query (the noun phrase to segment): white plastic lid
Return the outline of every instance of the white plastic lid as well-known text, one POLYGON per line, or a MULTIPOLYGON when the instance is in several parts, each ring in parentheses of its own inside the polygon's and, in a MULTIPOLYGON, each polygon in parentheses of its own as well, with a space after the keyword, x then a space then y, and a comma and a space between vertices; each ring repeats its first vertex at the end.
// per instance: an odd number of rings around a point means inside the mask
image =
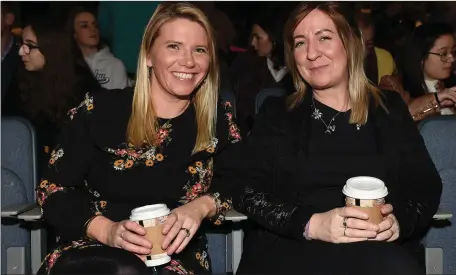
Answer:
POLYGON ((170 211, 166 204, 155 204, 153 205, 149 205, 133 209, 131 212, 130 220, 133 221, 152 219, 155 218, 169 215, 170 211))
POLYGON ((388 191, 383 181, 377 178, 365 176, 360 176, 358 177, 354 177, 347 180, 346 184, 343 188, 343 194, 349 197, 357 199, 378 199, 386 197, 388 195, 388 191))

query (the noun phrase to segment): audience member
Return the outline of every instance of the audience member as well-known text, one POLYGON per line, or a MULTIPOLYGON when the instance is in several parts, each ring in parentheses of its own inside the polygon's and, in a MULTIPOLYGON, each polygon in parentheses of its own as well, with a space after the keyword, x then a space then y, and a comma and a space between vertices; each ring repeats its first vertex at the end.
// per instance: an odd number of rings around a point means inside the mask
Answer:
POLYGON ((98 24, 95 15, 88 10, 82 7, 76 7, 71 12, 68 21, 68 28, 74 39, 76 44, 80 49, 87 63, 95 77, 103 88, 110 89, 122 89, 129 86, 129 80, 124 66, 122 62, 111 54, 109 47, 100 43, 98 24))
POLYGON ((357 22, 362 34, 365 50, 364 68, 366 75, 370 81, 375 84, 378 84, 383 76, 388 75, 394 74, 396 70, 396 66, 393 58, 391 54, 386 50, 375 46, 375 28, 374 21, 369 13, 357 12, 357 22))
POLYGON ((240 54, 236 60, 234 60, 230 68, 231 77, 234 87, 237 103, 237 114, 238 122, 243 133, 246 135, 253 125, 253 116, 255 112, 255 100, 258 93, 265 88, 286 87, 289 93, 293 93, 293 86, 291 77, 285 64, 283 41, 283 32, 284 20, 270 13, 265 13, 258 16, 254 19, 250 37, 251 50, 245 53, 240 54))
POLYGON ((444 87, 444 81, 451 76, 452 66, 455 60, 455 54, 456 47, 452 29, 449 25, 440 23, 434 24, 425 24, 416 28, 408 39, 405 46, 404 53, 404 68, 401 76, 385 76, 382 80, 380 84, 382 88, 396 91, 400 93, 407 104, 411 115, 417 121, 432 115, 451 115, 455 114, 456 99, 456 87, 444 87))
POLYGON ((297 7, 285 27, 285 49, 287 64, 296 86, 297 91, 286 99, 268 100, 242 150, 244 162, 233 192, 234 208, 247 215, 254 225, 246 230, 242 257, 237 274, 411 274, 424 274, 424 269, 407 249, 402 246, 409 242, 418 245, 420 240, 416 236, 428 228, 438 207, 442 186, 441 180, 422 139, 401 97, 395 92, 380 91, 368 81, 363 71, 364 49, 361 36, 351 9, 346 9, 344 3, 303 2, 297 7), (342 190, 348 178, 362 175, 380 178, 388 188, 387 203, 379 206, 384 219, 378 223, 368 222, 369 215, 358 208, 345 206, 342 190))
POLYGON ((12 28, 15 20, 15 16, 8 3, 3 1, 1 3, 1 52, 2 56, 1 79, 1 90, 2 110, 2 114, 7 115, 9 106, 7 96, 8 92, 15 93, 14 88, 10 87, 15 84, 13 84, 18 70, 22 64, 20 57, 17 53, 18 53, 17 43, 20 39, 12 33, 12 28))
POLYGON ((60 239, 59 246, 45 258, 39 274, 211 274, 210 259, 208 253, 206 232, 210 222, 219 225, 232 206, 229 190, 232 181, 231 170, 237 162, 236 157, 240 148, 240 135, 234 122, 229 102, 218 102, 219 77, 214 35, 207 19, 202 11, 188 3, 170 3, 159 5, 146 27, 140 48, 138 70, 135 88, 113 91, 102 91, 97 94, 88 93, 80 105, 69 112, 71 120, 63 130, 37 192, 38 202, 42 208, 44 219, 57 229, 60 239), (128 218, 133 208, 164 202, 172 211, 163 226, 162 234, 167 235, 162 243, 151 243, 146 237, 146 229, 128 218), (169 263, 148 270, 144 262, 152 247, 159 249, 160 245, 172 259, 169 263))
POLYGON ((40 170, 49 158, 50 149, 56 145, 55 140, 61 129, 66 119, 66 114, 70 107, 83 99, 85 93, 89 90, 94 91, 100 87, 92 75, 88 67, 76 64, 75 59, 75 54, 72 50, 70 37, 63 27, 58 25, 49 17, 41 16, 33 19, 25 26, 18 46, 20 55, 24 64, 24 70, 20 71, 19 82, 19 93, 14 103, 14 114, 23 116, 32 122, 36 130, 39 166, 40 170))

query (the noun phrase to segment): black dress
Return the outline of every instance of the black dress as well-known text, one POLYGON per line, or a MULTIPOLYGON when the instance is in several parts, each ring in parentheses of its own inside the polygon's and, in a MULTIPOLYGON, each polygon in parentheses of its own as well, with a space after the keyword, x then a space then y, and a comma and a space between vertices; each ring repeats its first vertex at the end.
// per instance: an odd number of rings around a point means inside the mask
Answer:
MULTIPOLYGON (((234 164, 240 136, 231 114, 229 102, 220 103, 218 107, 216 135, 206 149, 192 155, 192 151, 196 138, 195 108, 192 104, 178 117, 168 120, 158 119, 161 126, 159 132, 160 146, 143 145, 140 149, 124 141, 131 110, 133 91, 128 88, 123 90, 101 91, 95 94, 87 94, 83 102, 69 112, 70 120, 63 130, 58 145, 53 151, 43 178, 37 190, 38 202, 42 207, 45 220, 55 227, 60 238, 59 246, 46 257, 40 272, 51 272, 53 265, 60 272, 71 272, 66 268, 60 267, 58 259, 77 258, 63 262, 81 262, 77 255, 84 255, 93 264, 98 264, 95 258, 110 255, 118 262, 131 262, 131 252, 120 251, 83 238, 83 229, 85 222, 95 215, 103 215, 114 221, 128 220, 131 209, 145 205, 165 202, 169 208, 173 209, 203 195, 210 195, 216 200, 217 214, 210 223, 204 220, 200 228, 184 251, 177 255, 173 255, 171 263, 166 266, 167 270, 178 272, 210 273, 210 266, 205 229, 212 224, 219 224, 223 221, 225 213, 232 207, 231 198, 226 195, 231 173, 226 175, 234 164), (118 259, 119 252, 125 256, 118 259)), ((87 272, 96 272, 96 270, 83 270, 87 272)))
POLYGON ((315 100, 316 112, 312 107, 312 99, 308 94, 300 107, 289 113, 283 111, 280 103, 265 109, 257 126, 247 139, 245 153, 249 155, 255 155, 256 162, 247 161, 246 167, 251 173, 239 181, 238 195, 233 195, 235 208, 248 216, 252 224, 246 229, 243 253, 238 274, 262 273, 293 274, 359 274, 422 274, 423 270, 409 252, 401 244, 420 229, 428 225, 438 206, 441 189, 441 181, 404 104, 399 97, 388 92, 384 102, 392 114, 388 115, 382 110, 372 106, 367 124, 360 126, 349 124, 350 111, 341 113, 315 100), (343 186, 347 179, 355 176, 371 176, 380 178, 385 182, 389 190, 388 202, 392 204, 401 229, 401 239, 392 243, 371 241, 351 244, 336 244, 313 240, 308 242, 303 235, 305 224, 314 213, 320 213, 344 206, 343 186), (334 126, 334 131, 325 134, 327 127, 319 120, 314 117, 319 114, 328 126, 334 126), (412 148, 416 149, 410 159, 401 153, 412 148), (415 176, 408 176, 415 169, 423 169, 415 176), (415 186, 405 197, 403 187, 409 188, 415 186), (401 131, 408 131, 408 138, 402 135, 401 131), (334 117, 334 122, 329 125, 329 121, 334 117), (401 174, 397 169, 404 169, 401 174))

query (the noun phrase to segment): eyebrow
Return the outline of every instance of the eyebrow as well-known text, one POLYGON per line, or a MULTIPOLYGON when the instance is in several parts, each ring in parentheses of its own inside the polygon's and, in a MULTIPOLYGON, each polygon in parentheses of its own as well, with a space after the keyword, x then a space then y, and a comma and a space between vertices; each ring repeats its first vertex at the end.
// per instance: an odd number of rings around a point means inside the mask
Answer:
MULTIPOLYGON (((184 44, 181 42, 172 40, 168 40, 164 43, 167 44, 171 44, 171 43, 180 45, 184 44)), ((205 45, 197 45, 194 47, 202 47, 207 49, 209 47, 205 45)))
POLYGON ((29 39, 27 39, 24 41, 28 43, 35 44, 36 46, 37 42, 34 41, 29 39))
MULTIPOLYGON (((324 32, 329 32, 334 33, 332 30, 328 29, 320 29, 322 30, 318 30, 314 35, 319 35, 324 32)), ((304 35, 297 35, 293 37, 293 39, 300 38, 305 38, 304 35)))

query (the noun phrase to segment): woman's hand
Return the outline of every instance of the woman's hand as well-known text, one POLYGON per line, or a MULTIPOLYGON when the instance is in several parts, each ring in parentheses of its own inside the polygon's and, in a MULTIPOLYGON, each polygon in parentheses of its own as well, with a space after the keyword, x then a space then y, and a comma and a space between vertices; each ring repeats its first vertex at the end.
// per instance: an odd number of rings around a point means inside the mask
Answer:
POLYGON ((381 223, 379 225, 379 230, 377 235, 375 239, 371 239, 371 240, 392 242, 398 239, 399 237, 400 232, 400 228, 398 222, 396 218, 392 212, 393 212, 393 208, 391 204, 386 204, 382 206, 381 211, 382 213, 385 217, 381 223))
POLYGON ((353 207, 344 207, 331 210, 327 212, 315 214, 311 217, 309 227, 309 238, 334 243, 347 243, 365 241, 371 238, 376 238, 379 230, 379 225, 377 225, 367 222, 369 215, 358 209, 353 207))
POLYGON ((152 243, 145 237, 146 231, 143 227, 136 223, 128 220, 124 220, 120 222, 114 222, 102 216, 98 216, 92 221, 87 229, 87 235, 97 240, 106 245, 113 247, 122 248, 135 254, 143 260, 145 260, 145 257, 151 253, 152 243))
POLYGON ((456 105, 456 86, 453 87, 444 89, 442 89, 436 93, 438 97, 440 102, 440 106, 443 108, 448 107, 455 107, 456 105))
POLYGON ((166 220, 163 228, 163 232, 166 236, 161 247, 170 255, 174 253, 180 253, 187 245, 198 229, 203 219, 215 212, 215 202, 211 197, 203 196, 173 210, 166 220))

